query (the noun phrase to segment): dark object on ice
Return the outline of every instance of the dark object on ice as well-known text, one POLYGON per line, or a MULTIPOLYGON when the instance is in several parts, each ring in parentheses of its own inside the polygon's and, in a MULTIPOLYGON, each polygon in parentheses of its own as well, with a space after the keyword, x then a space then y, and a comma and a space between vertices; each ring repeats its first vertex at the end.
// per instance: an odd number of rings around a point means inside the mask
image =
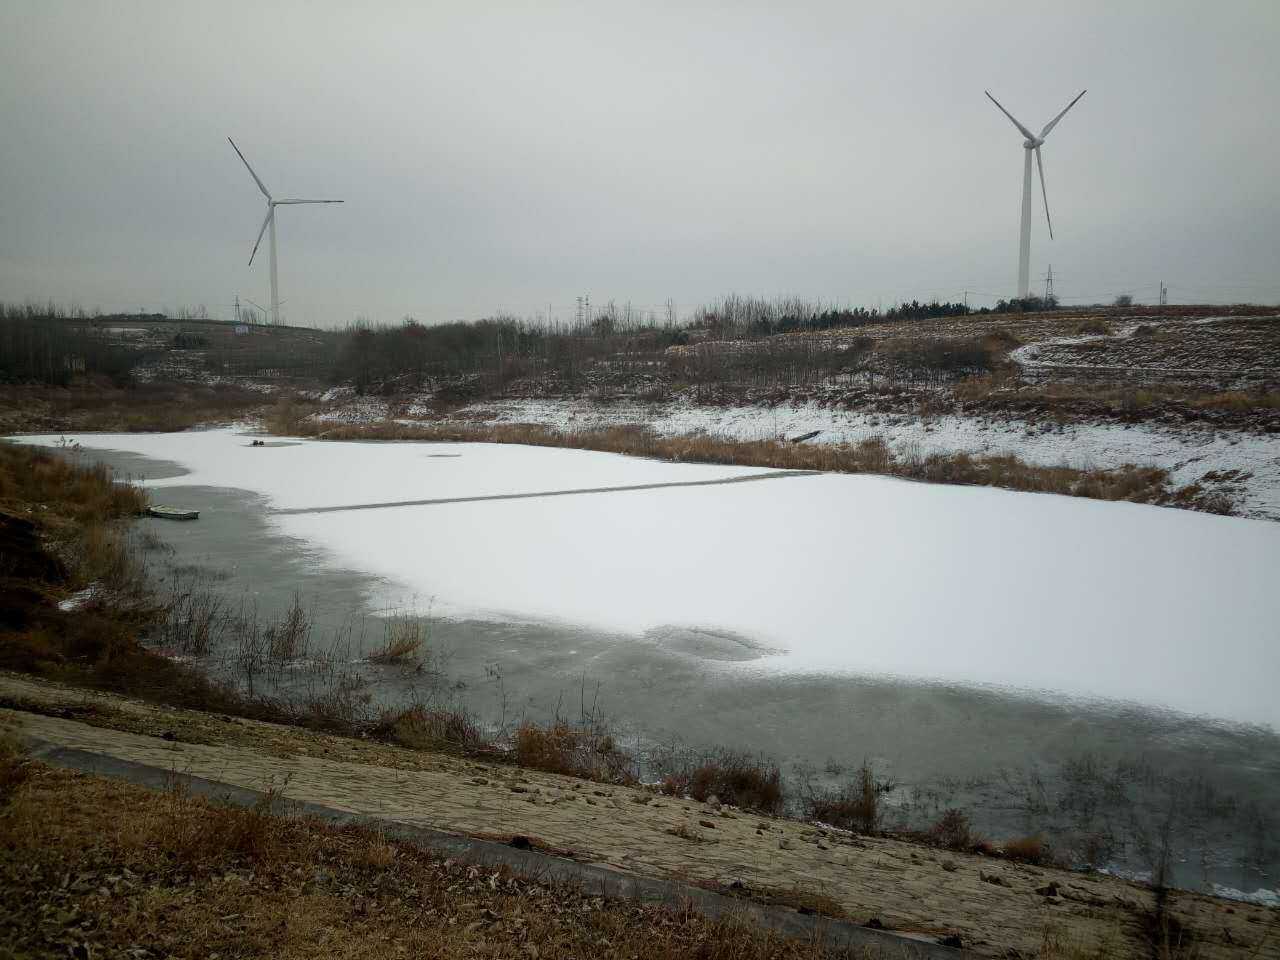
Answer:
POLYGON ((260 439, 256 439, 251 442, 251 446, 256 447, 264 447, 266 442, 260 439))
POLYGON ((793 438, 788 442, 793 443, 799 443, 816 437, 821 431, 817 430, 793 438))
POLYGON ((199 511, 193 510, 186 510, 178 508, 165 506, 154 506, 149 508, 147 512, 150 516, 163 519, 182 520, 196 520, 199 516, 199 511))
POLYGON ((875 929, 879 930, 886 929, 882 921, 877 917, 871 917, 863 926, 869 929, 875 929))

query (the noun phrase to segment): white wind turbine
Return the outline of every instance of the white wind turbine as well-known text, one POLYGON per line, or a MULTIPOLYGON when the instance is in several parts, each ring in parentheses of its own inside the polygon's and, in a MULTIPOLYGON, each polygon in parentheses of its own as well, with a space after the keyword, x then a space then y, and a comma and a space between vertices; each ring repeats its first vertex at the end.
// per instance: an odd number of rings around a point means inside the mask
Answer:
POLYGON ((279 324, 279 305, 276 248, 275 207, 279 205, 302 204, 319 204, 342 203, 342 200, 317 199, 274 199, 268 190, 252 168, 232 139, 228 137, 229 141, 266 199, 267 213, 254 245, 248 265, 252 264, 264 232, 270 227, 269 251, 270 291, 270 311, 272 324, 279 324))
POLYGON ((1083 91, 1044 127, 1037 137, 1007 111, 988 91, 984 91, 988 97, 1017 128, 1025 138, 1023 145, 1025 153, 1020 235, 1018 285, 1018 299, 1026 299, 1029 294, 1029 271, 1032 185, 1032 152, 1034 151, 1044 198, 1046 218, 1051 239, 1053 234, 1045 187, 1040 147, 1051 130, 1087 91, 1083 91))

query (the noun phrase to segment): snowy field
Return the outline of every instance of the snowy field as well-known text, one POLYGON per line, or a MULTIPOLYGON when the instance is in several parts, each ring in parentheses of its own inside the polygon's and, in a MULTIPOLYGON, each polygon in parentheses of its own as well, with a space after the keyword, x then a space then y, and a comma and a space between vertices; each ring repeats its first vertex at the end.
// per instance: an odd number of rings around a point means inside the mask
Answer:
POLYGON ((1243 516, 1280 520, 1280 436, 1201 429, 1174 431, 1143 425, 1036 425, 996 419, 848 412, 803 403, 767 409, 758 407, 703 407, 686 404, 600 404, 585 400, 512 400, 476 404, 453 414, 461 421, 473 422, 482 414, 499 423, 530 423, 565 430, 636 424, 649 426, 662 436, 698 432, 731 439, 752 440, 793 437, 820 430, 813 443, 855 442, 871 437, 883 437, 897 452, 996 454, 1013 454, 1030 463, 1107 469, 1128 463, 1169 468, 1175 485, 1194 483, 1211 471, 1241 470, 1252 475, 1240 483, 1239 508, 1243 516))
MULTIPOLYGON (((436 615, 556 620, 614 631, 622 641, 677 628, 711 629, 740 639, 749 658, 723 669, 796 673, 855 673, 986 684, 1057 694, 1134 701, 1223 719, 1280 726, 1275 680, 1280 676, 1280 524, 1173 510, 995 490, 928 485, 871 476, 795 475, 728 467, 669 464, 585 451, 476 444, 299 442, 253 449, 246 435, 221 430, 161 435, 76 435, 86 449, 119 450, 177 462, 191 472, 151 486, 203 485, 244 489, 264 497, 272 510, 694 482, 775 473, 759 481, 329 512, 273 514, 272 522, 338 567, 371 573, 386 582, 385 601, 431 603, 436 615)), ((25 436, 22 442, 54 444, 61 438, 25 436)))

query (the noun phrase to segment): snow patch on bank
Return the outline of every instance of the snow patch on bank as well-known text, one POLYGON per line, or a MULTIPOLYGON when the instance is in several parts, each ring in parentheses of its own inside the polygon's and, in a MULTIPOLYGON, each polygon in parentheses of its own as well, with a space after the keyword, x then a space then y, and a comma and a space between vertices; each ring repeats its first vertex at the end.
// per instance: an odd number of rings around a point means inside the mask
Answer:
POLYGON ((587 400, 509 400, 474 404, 457 411, 453 417, 464 422, 529 423, 565 431, 632 425, 646 426, 663 436, 700 432, 719 437, 742 440, 785 439, 820 431, 810 443, 853 443, 880 436, 900 455, 941 453, 1012 454, 1029 463, 1048 466, 1063 465, 1085 469, 1112 468, 1127 464, 1152 465, 1168 469, 1176 486, 1191 484, 1212 471, 1238 470, 1252 475, 1239 482, 1238 506, 1242 516, 1280 521, 1280 436, 1204 429, 1170 430, 1144 425, 1064 425, 950 416, 926 417, 838 410, 807 403, 774 407, 706 407, 687 404, 598 403, 587 400))

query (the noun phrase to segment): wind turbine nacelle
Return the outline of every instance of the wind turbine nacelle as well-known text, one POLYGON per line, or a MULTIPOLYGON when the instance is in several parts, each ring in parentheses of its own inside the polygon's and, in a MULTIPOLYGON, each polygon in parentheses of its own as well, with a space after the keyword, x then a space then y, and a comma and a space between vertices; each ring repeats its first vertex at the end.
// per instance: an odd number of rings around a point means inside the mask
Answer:
POLYGON ((1043 144, 1044 140, 1033 138, 1024 140, 1023 145, 1025 149, 1032 150, 1043 144))

